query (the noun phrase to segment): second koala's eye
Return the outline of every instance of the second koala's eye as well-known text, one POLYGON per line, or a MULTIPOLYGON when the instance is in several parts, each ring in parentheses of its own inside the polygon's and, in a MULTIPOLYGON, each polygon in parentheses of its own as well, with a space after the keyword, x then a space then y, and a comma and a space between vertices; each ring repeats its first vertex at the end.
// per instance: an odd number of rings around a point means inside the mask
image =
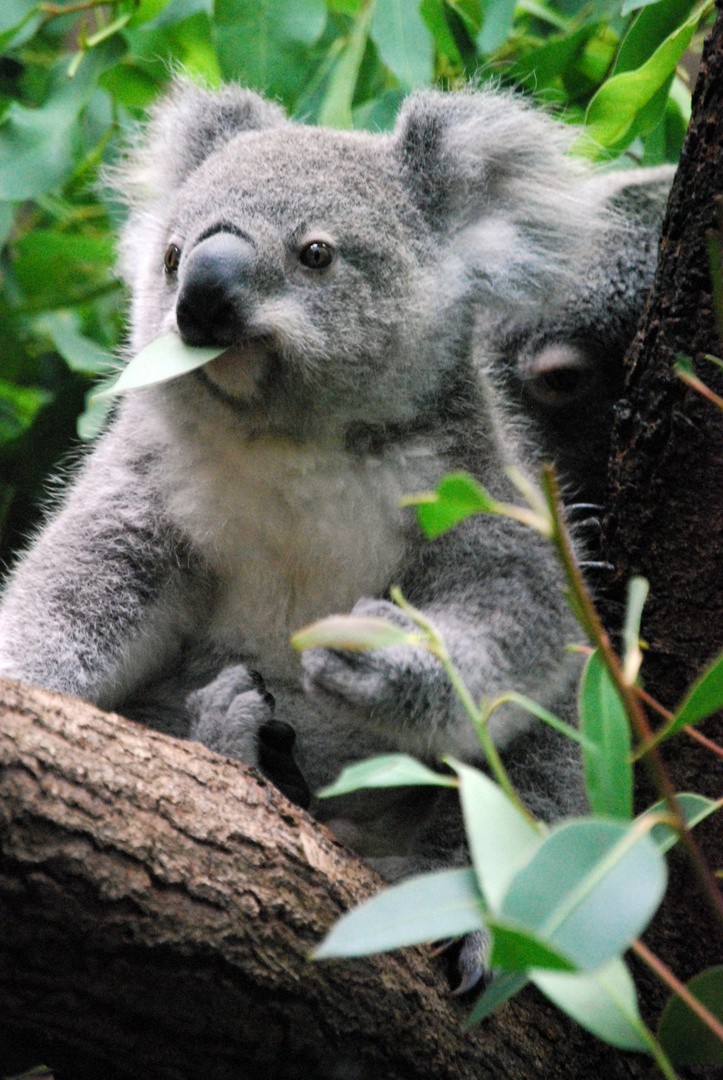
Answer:
POLYGON ((308 268, 313 269, 323 269, 327 267, 332 263, 334 256, 334 250, 331 245, 323 241, 313 241, 305 246, 301 251, 299 255, 299 259, 302 264, 308 268))
POLYGON ((179 265, 181 254, 180 248, 174 244, 170 244, 165 252, 164 261, 165 270, 167 274, 175 274, 179 265))

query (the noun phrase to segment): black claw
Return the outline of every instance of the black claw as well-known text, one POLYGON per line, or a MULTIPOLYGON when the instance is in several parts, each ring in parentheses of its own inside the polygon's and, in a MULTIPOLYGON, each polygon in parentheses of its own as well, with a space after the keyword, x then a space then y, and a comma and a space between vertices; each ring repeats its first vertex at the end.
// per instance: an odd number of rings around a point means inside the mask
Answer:
POLYGON ((278 719, 272 719, 261 725, 258 732, 259 766, 264 775, 288 798, 303 809, 307 809, 311 801, 311 793, 301 772, 293 757, 292 748, 297 736, 291 725, 278 719))
POLYGON ((285 721, 275 719, 271 719, 259 727, 258 734, 261 744, 270 750, 291 754, 292 748, 296 739, 296 733, 293 727, 285 721))
POLYGON ((249 669, 248 674, 255 689, 260 693, 266 692, 265 682, 261 673, 254 669, 249 669))

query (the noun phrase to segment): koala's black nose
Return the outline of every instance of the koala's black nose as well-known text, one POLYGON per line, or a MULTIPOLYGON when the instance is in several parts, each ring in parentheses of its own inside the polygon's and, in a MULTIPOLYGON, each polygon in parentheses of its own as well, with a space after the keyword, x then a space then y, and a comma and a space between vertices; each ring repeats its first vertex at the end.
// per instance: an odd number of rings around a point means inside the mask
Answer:
POLYGON ((256 256, 252 245, 237 235, 227 232, 218 232, 200 242, 191 253, 182 272, 181 285, 176 308, 176 316, 179 330, 184 341, 190 345, 230 345, 242 334, 244 322, 248 314, 248 282, 256 256))

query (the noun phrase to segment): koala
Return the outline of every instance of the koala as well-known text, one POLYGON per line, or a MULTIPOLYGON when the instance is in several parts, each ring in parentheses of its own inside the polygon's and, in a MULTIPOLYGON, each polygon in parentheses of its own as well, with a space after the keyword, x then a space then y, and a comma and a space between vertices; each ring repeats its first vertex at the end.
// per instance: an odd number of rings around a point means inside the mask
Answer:
POLYGON ((591 256, 581 277, 559 307, 523 313, 481 313, 478 340, 479 361, 490 366, 502 381, 504 395, 529 419, 534 442, 544 459, 554 462, 568 499, 588 504, 603 503, 614 405, 622 395, 624 380, 623 359, 642 315, 654 278, 662 220, 675 170, 671 165, 654 168, 616 171, 592 177, 583 187, 595 205, 602 196, 618 216, 611 230, 591 256))
MULTIPOLYGON (((152 113, 146 129, 111 178, 130 211, 121 239, 121 270, 131 294, 129 354, 171 330, 189 344, 225 347, 223 354, 190 374, 129 393, 6 582, 0 612, 0 674, 69 693, 280 775, 288 793, 304 801, 350 763, 380 752, 408 751, 436 764, 444 753, 483 764, 478 740, 439 663, 423 649, 396 646, 363 653, 318 649, 295 655, 290 634, 318 617, 349 611, 413 625, 388 596, 394 585, 441 630, 454 662, 477 700, 515 688, 571 720, 579 661, 564 645, 580 636, 563 599, 561 574, 546 539, 506 517, 478 516, 427 542, 400 496, 431 490, 448 471, 466 469, 500 500, 519 499, 507 473, 512 465, 533 480, 537 455, 523 407, 481 355, 481 325, 536 327, 545 311, 564 311, 594 252, 628 230, 583 165, 566 154, 572 132, 509 93, 491 89, 417 93, 407 100, 391 134, 325 130, 289 121, 278 106, 237 85, 213 92, 180 80, 152 113)), ((391 879, 419 870, 465 859, 458 811, 450 793, 414 788, 364 792, 309 804, 312 811, 391 879)), ((507 705, 495 712, 489 728, 524 799, 550 821, 584 806, 580 765, 570 743, 522 711, 507 705)), ((524 361, 512 373, 525 386, 524 361)))

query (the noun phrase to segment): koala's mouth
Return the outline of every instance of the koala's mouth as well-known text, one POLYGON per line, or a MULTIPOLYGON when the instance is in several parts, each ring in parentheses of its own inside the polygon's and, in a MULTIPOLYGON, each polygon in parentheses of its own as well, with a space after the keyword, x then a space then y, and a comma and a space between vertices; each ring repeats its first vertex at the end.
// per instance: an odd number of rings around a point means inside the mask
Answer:
POLYGON ((200 376, 226 399, 238 403, 249 402, 260 395, 264 384, 278 364, 279 358, 273 341, 268 336, 242 340, 233 344, 217 357, 204 365, 199 371, 200 376))

